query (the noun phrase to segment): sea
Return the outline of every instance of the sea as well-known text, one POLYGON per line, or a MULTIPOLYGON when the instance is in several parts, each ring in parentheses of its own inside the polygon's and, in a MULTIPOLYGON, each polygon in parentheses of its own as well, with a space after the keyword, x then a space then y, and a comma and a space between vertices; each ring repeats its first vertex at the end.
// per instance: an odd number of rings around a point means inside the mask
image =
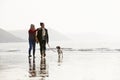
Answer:
POLYGON ((46 57, 41 57, 39 48, 39 44, 36 44, 36 50, 35 59, 33 56, 29 58, 28 55, 28 50, 29 46, 28 42, 24 42, 8 43, 0 43, 0 80, 120 80, 120 51, 119 47, 107 47, 97 46, 97 47, 90 44, 87 47, 87 44, 83 46, 83 43, 75 42, 67 42, 60 41, 56 42, 50 42, 50 43, 45 46, 47 46, 46 53, 46 57), (56 46, 61 46, 63 52, 63 56, 58 56, 57 49, 56 51, 56 46))

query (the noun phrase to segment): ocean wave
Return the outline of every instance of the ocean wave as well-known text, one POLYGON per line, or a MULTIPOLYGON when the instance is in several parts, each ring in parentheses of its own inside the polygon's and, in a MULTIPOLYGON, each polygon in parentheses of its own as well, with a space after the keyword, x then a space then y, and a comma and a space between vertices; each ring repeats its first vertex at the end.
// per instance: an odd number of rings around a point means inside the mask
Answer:
POLYGON ((18 52, 21 51, 16 49, 4 50, 0 49, 0 52, 18 52))
MULTIPOLYGON (((104 48, 79 48, 81 49, 77 48, 79 49, 75 48, 60 48, 65 52, 70 51, 77 52, 75 51, 80 52, 120 52, 120 49, 116 49, 104 48)), ((18 52, 23 51, 21 52, 25 51, 25 52, 29 50, 23 50, 13 49, 3 50, 5 49, 0 49, 0 52, 18 52)), ((56 51, 57 53, 57 49, 55 48, 48 48, 45 50, 50 51, 56 51)), ((36 50, 40 50, 38 47, 36 50)))
MULTIPOLYGON (((62 48, 63 51, 72 51, 85 52, 120 52, 120 49, 116 49, 104 48, 81 48, 79 49, 75 48, 62 48)), ((56 48, 49 48, 47 49, 48 51, 52 50, 57 51, 56 48)))

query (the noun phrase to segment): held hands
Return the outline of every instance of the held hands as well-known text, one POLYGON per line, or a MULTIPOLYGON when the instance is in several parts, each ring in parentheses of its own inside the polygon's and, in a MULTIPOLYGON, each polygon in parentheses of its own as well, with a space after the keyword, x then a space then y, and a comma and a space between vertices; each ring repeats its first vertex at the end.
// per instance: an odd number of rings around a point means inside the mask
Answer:
POLYGON ((37 44, 39 42, 37 36, 35 38, 37 44))

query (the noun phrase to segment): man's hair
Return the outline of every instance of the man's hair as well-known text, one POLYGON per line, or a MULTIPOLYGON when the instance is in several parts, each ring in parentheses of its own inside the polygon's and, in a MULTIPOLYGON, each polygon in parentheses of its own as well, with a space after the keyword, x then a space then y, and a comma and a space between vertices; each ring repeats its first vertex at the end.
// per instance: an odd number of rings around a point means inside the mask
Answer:
POLYGON ((42 22, 40 22, 41 27, 44 23, 42 22))

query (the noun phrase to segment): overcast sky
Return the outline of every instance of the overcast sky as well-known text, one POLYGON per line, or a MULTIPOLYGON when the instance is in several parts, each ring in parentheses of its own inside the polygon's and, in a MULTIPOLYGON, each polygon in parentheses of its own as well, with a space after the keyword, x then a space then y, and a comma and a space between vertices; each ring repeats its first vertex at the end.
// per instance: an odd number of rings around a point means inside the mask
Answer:
POLYGON ((29 29, 29 25, 32 23, 33 24, 35 24, 36 28, 39 27, 39 23, 42 22, 44 22, 47 28, 49 27, 54 29, 60 32, 67 33, 73 33, 88 32, 92 32, 106 34, 119 34, 120 36, 120 0, 0 0, 0 28, 2 28, 6 30, 14 30, 25 29, 29 29))

